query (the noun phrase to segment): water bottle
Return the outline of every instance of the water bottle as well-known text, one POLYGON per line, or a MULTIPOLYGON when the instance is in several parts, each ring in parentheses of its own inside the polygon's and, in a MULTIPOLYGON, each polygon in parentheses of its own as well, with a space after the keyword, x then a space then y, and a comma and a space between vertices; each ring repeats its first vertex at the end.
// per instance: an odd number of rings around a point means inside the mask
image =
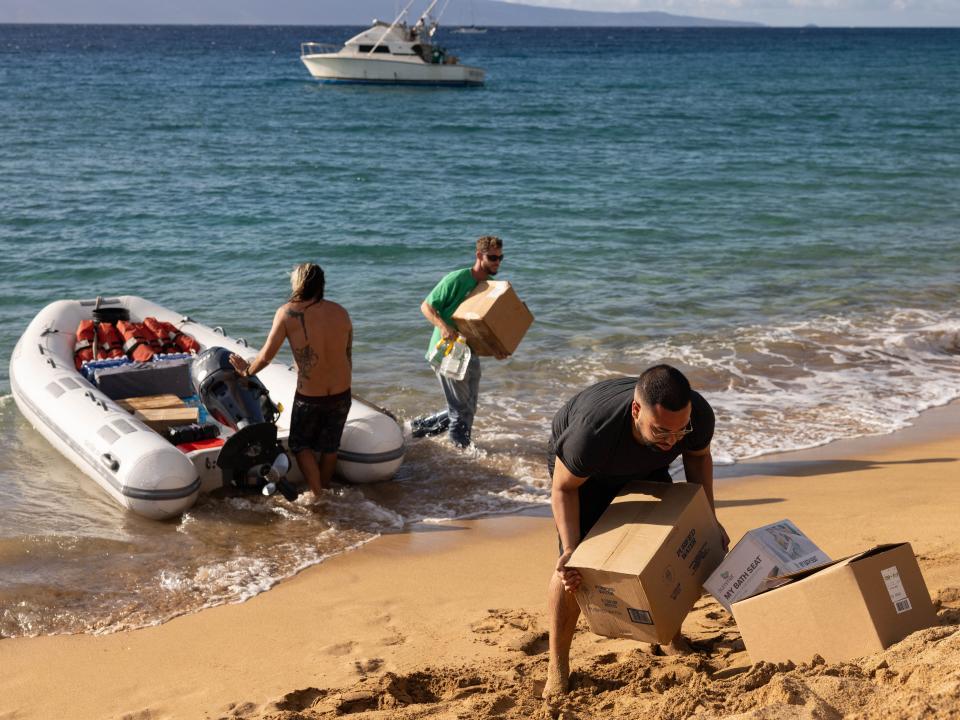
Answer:
POLYGON ((437 342, 428 359, 429 363, 435 367, 439 368, 443 360, 451 351, 454 343, 451 341, 442 339, 437 342))
POLYGON ((450 350, 443 358, 440 364, 440 373, 447 377, 457 381, 462 381, 465 377, 472 353, 465 340, 464 336, 458 335, 450 350))

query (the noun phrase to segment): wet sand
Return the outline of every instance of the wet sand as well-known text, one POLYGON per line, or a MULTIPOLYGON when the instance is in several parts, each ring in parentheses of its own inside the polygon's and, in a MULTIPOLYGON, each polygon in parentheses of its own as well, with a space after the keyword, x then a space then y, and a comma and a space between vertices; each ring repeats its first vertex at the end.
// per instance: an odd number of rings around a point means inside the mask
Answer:
POLYGON ((601 638, 582 628, 574 639, 572 691, 564 700, 549 705, 538 699, 546 668, 545 588, 556 554, 555 534, 548 509, 524 515, 414 527, 328 561, 243 604, 218 607, 173 620, 161 626, 103 636, 62 636, 0 640, 0 718, 270 718, 288 720, 348 715, 360 718, 560 717, 564 718, 803 717, 956 717, 960 712, 960 496, 960 405, 926 412, 913 427, 889 436, 839 442, 821 448, 766 457, 717 470, 718 513, 734 541, 752 527, 788 517, 834 558, 884 542, 911 541, 942 624, 915 634, 881 654, 838 665, 751 666, 734 623, 713 599, 704 595, 683 626, 700 653, 680 658, 658 656, 645 643, 601 638))

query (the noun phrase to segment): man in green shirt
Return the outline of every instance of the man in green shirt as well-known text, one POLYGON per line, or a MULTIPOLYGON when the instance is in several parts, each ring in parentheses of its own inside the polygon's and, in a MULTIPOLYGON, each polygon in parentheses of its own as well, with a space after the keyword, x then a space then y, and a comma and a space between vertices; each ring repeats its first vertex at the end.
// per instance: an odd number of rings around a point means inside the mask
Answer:
MULTIPOLYGON (((427 360, 440 340, 453 341, 460 334, 452 317, 455 310, 479 283, 497 274, 503 257, 503 242, 499 237, 483 236, 477 240, 474 266, 451 272, 440 280, 421 305, 421 311, 434 328, 426 356, 427 360)), ((449 424, 449 438, 457 446, 463 448, 469 446, 473 421, 476 409, 481 374, 479 356, 472 354, 465 377, 458 381, 436 372, 449 407, 446 414, 449 424)), ((419 418, 413 422, 414 435, 431 434, 431 429, 442 429, 445 420, 443 412, 426 418, 419 418)))

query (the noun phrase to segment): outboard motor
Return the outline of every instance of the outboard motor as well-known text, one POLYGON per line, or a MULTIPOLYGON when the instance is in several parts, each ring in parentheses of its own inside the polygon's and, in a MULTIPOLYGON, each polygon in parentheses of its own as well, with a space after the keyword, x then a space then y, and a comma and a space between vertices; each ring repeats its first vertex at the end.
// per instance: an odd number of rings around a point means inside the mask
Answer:
POLYGON ((224 347, 211 347, 199 355, 192 363, 191 376, 196 394, 213 417, 220 423, 237 430, 223 445, 216 464, 223 470, 224 484, 245 492, 260 492, 268 496, 278 491, 289 500, 295 500, 299 492, 285 477, 291 462, 277 439, 276 421, 280 413, 262 382, 255 377, 240 377, 230 363, 231 352, 224 347))

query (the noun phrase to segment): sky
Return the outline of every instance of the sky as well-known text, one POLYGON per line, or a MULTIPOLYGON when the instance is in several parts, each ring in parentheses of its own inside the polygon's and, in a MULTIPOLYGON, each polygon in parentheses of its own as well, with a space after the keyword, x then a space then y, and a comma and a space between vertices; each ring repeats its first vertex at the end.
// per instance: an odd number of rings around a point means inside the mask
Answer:
POLYGON ((524 4, 587 10, 620 11, 662 11, 674 14, 732 20, 753 21, 776 26, 795 26, 809 24, 828 26, 875 26, 898 27, 909 26, 944 27, 960 27, 960 0, 522 0, 524 4))
MULTIPOLYGON (((657 11, 704 18, 757 22, 772 26, 798 26, 814 24, 826 27, 849 26, 874 27, 960 27, 960 0, 505 0, 529 5, 598 11, 657 11)), ((342 21, 323 19, 341 16, 350 8, 365 7, 373 0, 204 0, 89 0, 0 0, 0 22, 147 22, 218 23, 337 24, 342 21)), ((478 6, 476 22, 481 23, 479 0, 451 0, 454 5, 467 6, 472 3, 478 6)), ((426 5, 426 1, 415 0, 415 6, 426 5)), ((395 0, 385 4, 390 7, 402 2, 395 0)))

